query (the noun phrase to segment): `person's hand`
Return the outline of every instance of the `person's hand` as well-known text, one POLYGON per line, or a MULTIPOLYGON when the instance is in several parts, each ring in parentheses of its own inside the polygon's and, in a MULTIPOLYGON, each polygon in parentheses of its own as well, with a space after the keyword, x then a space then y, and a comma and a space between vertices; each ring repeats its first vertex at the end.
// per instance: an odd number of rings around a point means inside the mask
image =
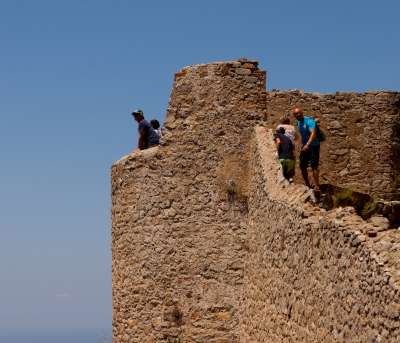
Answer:
POLYGON ((305 152, 309 149, 309 145, 307 144, 303 146, 302 151, 305 152))

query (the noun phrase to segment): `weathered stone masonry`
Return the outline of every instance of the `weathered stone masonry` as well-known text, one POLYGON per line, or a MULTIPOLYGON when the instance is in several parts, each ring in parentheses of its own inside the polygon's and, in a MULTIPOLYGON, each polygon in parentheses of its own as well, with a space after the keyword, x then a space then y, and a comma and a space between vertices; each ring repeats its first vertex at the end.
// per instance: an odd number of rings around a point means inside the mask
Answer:
POLYGON ((400 338, 400 273, 400 230, 389 230, 382 232, 375 238, 368 237, 367 232, 373 228, 354 213, 352 208, 341 208, 327 212, 305 203, 310 195, 309 190, 303 185, 290 185, 283 178, 275 161, 272 133, 258 127, 255 134, 252 156, 252 185, 249 205, 250 211, 247 229, 247 239, 249 250, 245 257, 243 297, 241 321, 243 342, 398 342, 400 338))
POLYGON ((280 179, 273 153, 270 134, 257 126, 274 124, 278 116, 295 104, 302 104, 307 111, 320 115, 329 136, 323 151, 323 177, 333 183, 347 186, 390 200, 398 198, 398 130, 400 94, 391 92, 325 95, 265 91, 265 72, 258 69, 256 62, 243 60, 188 67, 176 74, 166 118, 167 134, 160 147, 127 156, 114 164, 112 171, 113 328, 114 342, 308 342, 333 341, 362 342, 366 339, 396 342, 399 335, 399 236, 396 230, 380 231, 375 239, 367 237, 368 224, 349 210, 321 211, 306 203, 310 193, 300 185, 289 185, 280 179), (349 135, 355 136, 356 141, 349 140, 349 135))
POLYGON ((247 218, 246 200, 247 160, 252 129, 264 119, 264 107, 258 101, 265 88, 265 73, 256 69, 255 63, 244 64, 237 62, 229 64, 214 64, 185 69, 177 75, 168 110, 166 124, 169 132, 160 148, 150 149, 141 154, 128 156, 114 165, 112 173, 113 225, 113 264, 114 342, 171 342, 179 338, 181 342, 199 341, 204 342, 233 342, 239 340, 239 304, 243 279, 244 250, 247 218), (242 195, 236 202, 226 202, 226 180, 233 180, 235 193, 242 195))
POLYGON ((324 160, 322 166, 321 175, 326 182, 351 188, 381 198, 389 200, 400 200, 400 126, 399 122, 400 104, 400 97, 398 92, 377 91, 358 94, 354 93, 340 93, 323 95, 316 93, 305 93, 301 91, 273 91, 266 93, 267 98, 266 102, 268 118, 268 123, 276 123, 282 113, 288 113, 296 105, 301 105, 309 114, 321 117, 321 125, 328 135, 328 141, 322 145, 324 160))

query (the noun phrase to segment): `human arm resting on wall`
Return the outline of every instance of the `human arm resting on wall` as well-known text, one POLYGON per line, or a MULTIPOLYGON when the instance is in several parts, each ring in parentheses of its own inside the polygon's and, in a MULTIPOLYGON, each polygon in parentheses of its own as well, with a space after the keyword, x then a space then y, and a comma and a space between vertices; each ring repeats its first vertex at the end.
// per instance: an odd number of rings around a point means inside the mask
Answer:
POLYGON ((279 149, 279 147, 281 143, 281 141, 279 137, 275 137, 275 144, 278 151, 279 149))
POLYGON ((279 150, 281 142, 280 138, 276 135, 274 138, 275 143, 277 151, 276 149, 276 157, 279 158, 279 150))

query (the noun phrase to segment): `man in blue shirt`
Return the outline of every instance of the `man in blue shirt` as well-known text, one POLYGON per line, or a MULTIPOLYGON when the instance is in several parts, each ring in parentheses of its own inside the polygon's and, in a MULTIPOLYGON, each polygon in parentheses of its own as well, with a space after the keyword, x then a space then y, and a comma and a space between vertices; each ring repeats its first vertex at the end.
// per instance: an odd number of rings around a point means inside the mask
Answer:
POLYGON ((308 166, 310 165, 312 169, 313 174, 313 178, 315 186, 315 191, 318 192, 320 191, 319 178, 319 169, 318 171, 320 152, 320 143, 317 137, 317 124, 314 118, 308 116, 304 116, 302 108, 293 108, 293 114, 296 120, 296 126, 298 127, 301 137, 300 167, 305 184, 309 187, 311 187, 309 182, 308 173, 308 166))
POLYGON ((138 148, 141 150, 146 149, 159 144, 159 137, 155 130, 152 127, 148 121, 144 119, 143 111, 138 109, 133 112, 132 111, 132 115, 138 123, 139 138, 138 143, 138 148))

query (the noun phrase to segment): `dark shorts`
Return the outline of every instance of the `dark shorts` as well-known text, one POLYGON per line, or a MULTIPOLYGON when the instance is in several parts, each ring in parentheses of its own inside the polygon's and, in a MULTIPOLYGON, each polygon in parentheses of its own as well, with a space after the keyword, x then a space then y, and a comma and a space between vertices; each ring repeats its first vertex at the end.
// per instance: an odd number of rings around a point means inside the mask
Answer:
POLYGON ((320 147, 321 146, 317 145, 315 146, 310 146, 308 150, 305 152, 302 151, 300 154, 300 167, 302 170, 307 169, 310 164, 311 168, 315 170, 318 169, 319 163, 320 151, 320 147))

